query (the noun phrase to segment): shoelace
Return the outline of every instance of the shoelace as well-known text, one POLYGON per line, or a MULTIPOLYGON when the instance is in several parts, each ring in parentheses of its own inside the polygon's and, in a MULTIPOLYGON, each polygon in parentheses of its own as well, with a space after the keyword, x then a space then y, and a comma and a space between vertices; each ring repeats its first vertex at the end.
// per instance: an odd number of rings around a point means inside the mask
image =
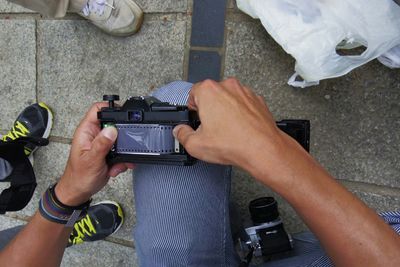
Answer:
POLYGON ((96 234, 96 230, 92 223, 91 219, 90 219, 89 215, 87 215, 79 221, 74 224, 74 228, 73 232, 70 237, 69 241, 73 244, 78 244, 83 242, 84 240, 83 239, 86 235, 91 237, 93 235, 91 234, 96 234))
POLYGON ((20 137, 26 137, 28 133, 29 135, 29 130, 21 123, 18 120, 7 134, 2 137, 2 141, 6 142, 12 140, 14 140, 20 137))
POLYGON ((104 12, 105 7, 107 6, 113 9, 115 9, 115 7, 107 2, 107 0, 89 0, 85 6, 82 11, 85 16, 89 16, 91 12, 92 13, 102 15, 104 12))

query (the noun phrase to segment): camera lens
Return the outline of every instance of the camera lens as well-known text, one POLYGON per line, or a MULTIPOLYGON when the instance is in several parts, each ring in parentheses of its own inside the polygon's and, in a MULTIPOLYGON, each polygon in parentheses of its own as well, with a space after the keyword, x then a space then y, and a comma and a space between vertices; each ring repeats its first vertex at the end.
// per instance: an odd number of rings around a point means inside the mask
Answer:
POLYGON ((254 225, 258 225, 276 220, 279 216, 279 214, 276 200, 272 197, 262 197, 264 198, 259 198, 251 201, 249 205, 249 209, 252 220, 254 224, 254 225))

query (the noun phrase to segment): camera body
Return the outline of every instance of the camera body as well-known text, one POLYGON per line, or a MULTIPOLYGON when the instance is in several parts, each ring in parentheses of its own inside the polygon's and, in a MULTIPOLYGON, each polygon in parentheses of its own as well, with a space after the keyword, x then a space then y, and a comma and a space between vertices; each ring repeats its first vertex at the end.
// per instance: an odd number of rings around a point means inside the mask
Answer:
MULTIPOLYGON (((101 109, 98 113, 98 118, 100 122, 101 128, 112 126, 116 127, 118 131, 118 137, 107 157, 108 162, 111 164, 126 162, 148 164, 181 165, 185 166, 192 165, 196 162, 196 159, 189 155, 185 149, 173 136, 172 132, 174 127, 179 124, 185 124, 191 126, 194 130, 199 127, 200 121, 196 112, 189 110, 187 106, 176 105, 161 101, 154 97, 131 97, 120 107, 115 106, 114 101, 120 100, 118 95, 104 95, 103 100, 109 102, 109 106, 101 109)), ((306 120, 284 120, 276 122, 278 127, 298 141, 307 151, 309 150, 310 128, 310 122, 306 120)))
POLYGON ((100 120, 101 128, 112 126, 116 127, 118 131, 118 137, 107 157, 109 163, 112 164, 120 162, 125 162, 155 164, 180 165, 194 165, 195 159, 188 154, 184 148, 174 137, 172 133, 174 127, 179 124, 185 124, 190 126, 196 130, 200 123, 196 113, 190 110, 185 106, 171 104, 166 102, 162 102, 153 97, 131 97, 126 101, 122 107, 116 107, 113 102, 120 99, 117 95, 105 95, 102 100, 109 101, 109 106, 101 109, 98 113, 98 119, 100 120))
POLYGON ((272 197, 257 198, 249 203, 249 209, 254 226, 249 227, 245 229, 249 239, 242 242, 242 251, 251 251, 255 257, 269 257, 273 255, 288 251, 293 248, 293 241, 290 235, 285 231, 283 223, 279 216, 276 200, 272 197))

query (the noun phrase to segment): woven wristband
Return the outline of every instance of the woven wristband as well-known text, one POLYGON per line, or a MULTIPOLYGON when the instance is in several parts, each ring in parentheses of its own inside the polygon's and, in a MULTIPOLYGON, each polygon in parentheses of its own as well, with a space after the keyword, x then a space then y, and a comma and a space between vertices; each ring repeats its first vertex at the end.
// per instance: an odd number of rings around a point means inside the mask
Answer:
POLYGON ((72 227, 76 221, 86 216, 87 210, 89 207, 92 199, 78 206, 69 206, 65 205, 58 200, 55 194, 55 188, 56 184, 53 185, 49 187, 42 196, 39 202, 39 210, 42 216, 48 220, 57 223, 61 224, 65 224, 65 227, 72 227))

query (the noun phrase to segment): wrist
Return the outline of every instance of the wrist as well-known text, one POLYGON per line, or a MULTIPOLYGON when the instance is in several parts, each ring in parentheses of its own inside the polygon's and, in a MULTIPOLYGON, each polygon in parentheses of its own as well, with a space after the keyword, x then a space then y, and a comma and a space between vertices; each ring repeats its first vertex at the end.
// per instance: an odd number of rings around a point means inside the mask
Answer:
POLYGON ((77 206, 88 201, 91 197, 90 195, 80 192, 73 188, 67 185, 63 182, 65 178, 62 177, 55 187, 54 189, 55 193, 56 196, 59 201, 65 205, 70 206, 77 206))
POLYGON ((247 143, 246 149, 246 153, 241 153, 240 161, 237 165, 245 170, 249 173, 256 178, 258 178, 261 176, 270 176, 275 173, 274 162, 283 162, 283 153, 287 150, 287 146, 282 138, 280 133, 278 131, 273 137, 262 135, 256 138, 252 138, 251 143, 247 143))
POLYGON ((279 130, 274 138, 263 138, 258 144, 257 149, 253 149, 253 151, 257 151, 254 155, 247 157, 247 161, 243 168, 259 181, 274 189, 285 188, 292 183, 297 174, 305 171, 314 162, 310 155, 293 139, 279 130))
POLYGON ((54 223, 63 224, 67 227, 72 227, 76 221, 82 218, 86 215, 87 210, 90 206, 91 200, 76 206, 70 206, 63 203, 59 200, 55 193, 55 188, 57 184, 55 184, 47 189, 42 196, 39 202, 39 211, 42 216, 46 219, 54 223))

